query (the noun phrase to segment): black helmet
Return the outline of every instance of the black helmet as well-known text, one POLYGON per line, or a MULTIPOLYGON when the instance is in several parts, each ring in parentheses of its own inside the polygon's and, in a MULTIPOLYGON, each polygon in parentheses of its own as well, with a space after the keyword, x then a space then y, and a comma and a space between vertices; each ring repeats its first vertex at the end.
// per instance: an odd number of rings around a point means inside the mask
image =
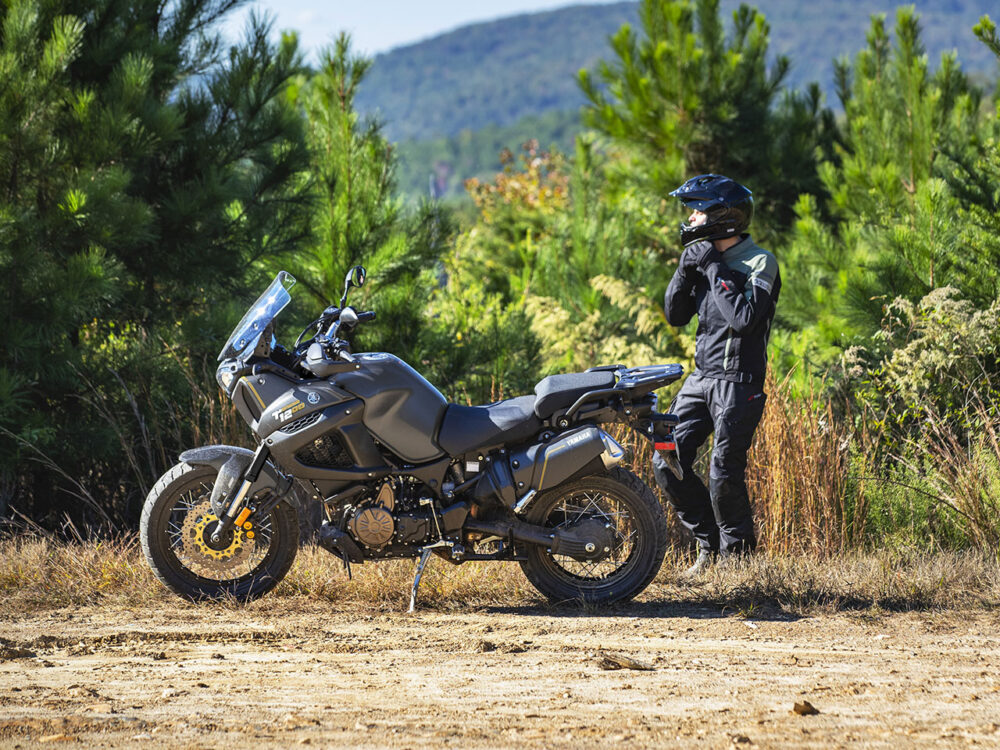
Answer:
POLYGON ((679 198, 688 208, 704 212, 709 216, 705 224, 693 227, 683 222, 679 228, 683 245, 702 239, 712 240, 738 236, 749 227, 753 214, 753 194, 745 187, 725 176, 713 174, 706 174, 691 178, 669 194, 679 198))

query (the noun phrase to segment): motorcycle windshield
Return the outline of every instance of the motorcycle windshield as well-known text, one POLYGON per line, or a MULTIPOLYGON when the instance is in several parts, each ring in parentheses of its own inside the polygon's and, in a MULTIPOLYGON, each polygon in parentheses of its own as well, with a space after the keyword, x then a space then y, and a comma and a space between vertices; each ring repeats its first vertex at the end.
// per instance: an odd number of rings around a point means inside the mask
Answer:
POLYGON ((289 292, 296 279, 285 271, 280 271, 265 291, 250 308, 237 325, 218 358, 219 361, 245 356, 254 351, 261 336, 269 324, 287 305, 291 298, 289 292))

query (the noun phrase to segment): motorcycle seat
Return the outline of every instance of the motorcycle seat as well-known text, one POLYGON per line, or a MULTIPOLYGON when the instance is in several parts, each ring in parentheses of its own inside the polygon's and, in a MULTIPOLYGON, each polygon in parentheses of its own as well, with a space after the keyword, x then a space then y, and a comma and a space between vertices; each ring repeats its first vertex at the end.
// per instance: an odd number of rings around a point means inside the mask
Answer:
POLYGON ((463 406, 451 403, 447 406, 438 435, 438 445, 451 456, 457 456, 479 448, 508 443, 513 444, 530 438, 541 429, 541 421, 534 413, 535 396, 529 395, 510 399, 483 406, 463 406))
POLYGON ((590 372, 553 375, 542 379, 535 387, 536 399, 534 405, 534 413, 543 420, 549 417, 556 411, 570 407, 581 395, 593 390, 610 388, 616 384, 615 374, 609 370, 590 372))

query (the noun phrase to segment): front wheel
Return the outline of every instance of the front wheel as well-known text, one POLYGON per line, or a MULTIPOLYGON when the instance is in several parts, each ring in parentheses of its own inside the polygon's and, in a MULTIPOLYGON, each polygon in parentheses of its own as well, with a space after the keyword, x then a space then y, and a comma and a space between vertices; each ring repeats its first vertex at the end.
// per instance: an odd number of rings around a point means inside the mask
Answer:
POLYGON ((187 599, 200 600, 230 597, 245 601, 260 597, 272 589, 288 572, 296 555, 298 542, 298 526, 296 511, 284 501, 278 503, 265 519, 259 519, 247 528, 232 528, 219 543, 212 543, 211 532, 217 519, 211 508, 210 499, 217 472, 210 467, 179 463, 161 477, 147 496, 140 522, 141 545, 146 558, 157 578, 175 593, 187 599))
POLYGON ((542 594, 555 601, 575 601, 601 605, 630 599, 645 589, 658 572, 665 554, 667 540, 665 515, 652 492, 635 474, 617 467, 607 474, 587 476, 555 488, 539 496, 529 509, 525 521, 552 529, 575 526, 595 519, 609 526, 614 540, 605 557, 592 561, 581 561, 569 556, 553 554, 541 546, 530 546, 521 566, 527 578, 542 594))

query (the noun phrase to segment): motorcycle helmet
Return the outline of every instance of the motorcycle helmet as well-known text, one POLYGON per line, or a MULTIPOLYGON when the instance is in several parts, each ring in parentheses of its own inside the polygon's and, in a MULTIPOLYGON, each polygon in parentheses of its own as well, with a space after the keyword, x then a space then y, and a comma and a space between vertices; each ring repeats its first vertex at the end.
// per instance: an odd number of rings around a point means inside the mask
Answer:
POLYGON ((704 212, 708 218, 704 224, 695 227, 683 222, 679 227, 682 244, 687 245, 697 240, 712 240, 738 236, 749 227, 753 214, 753 199, 751 191, 728 177, 714 174, 706 174, 691 178, 669 194, 678 198, 690 209, 704 212))

